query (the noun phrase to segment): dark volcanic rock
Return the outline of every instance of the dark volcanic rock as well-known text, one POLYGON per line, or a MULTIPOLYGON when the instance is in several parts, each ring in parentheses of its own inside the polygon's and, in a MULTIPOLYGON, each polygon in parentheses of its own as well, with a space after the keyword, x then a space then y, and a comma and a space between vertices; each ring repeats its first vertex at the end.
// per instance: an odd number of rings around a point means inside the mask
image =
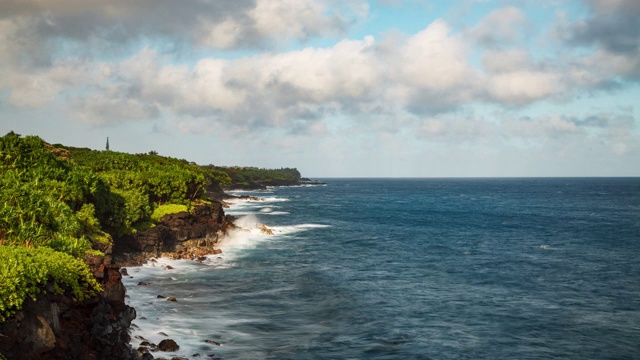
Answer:
POLYGON ((216 202, 212 204, 199 206, 194 209, 192 213, 182 212, 165 215, 156 226, 132 235, 114 239, 114 258, 119 264, 128 265, 139 265, 147 261, 149 257, 169 256, 177 258, 183 258, 196 259, 203 255, 209 254, 216 250, 214 247, 229 228, 233 226, 229 218, 225 216, 221 203, 216 202))
POLYGON ((166 352, 177 351, 179 348, 179 346, 174 340, 170 339, 163 339, 158 345, 158 349, 161 351, 166 352))
POLYGON ((28 298, 25 302, 22 309, 4 323, 0 323, 0 353, 8 359, 66 359, 133 360, 137 358, 136 351, 129 346, 130 338, 128 332, 131 322, 136 316, 135 310, 124 303, 124 293, 118 269, 105 266, 99 279, 104 289, 103 294, 84 302, 75 302, 69 294, 57 295, 49 292, 41 295, 34 301, 28 298))

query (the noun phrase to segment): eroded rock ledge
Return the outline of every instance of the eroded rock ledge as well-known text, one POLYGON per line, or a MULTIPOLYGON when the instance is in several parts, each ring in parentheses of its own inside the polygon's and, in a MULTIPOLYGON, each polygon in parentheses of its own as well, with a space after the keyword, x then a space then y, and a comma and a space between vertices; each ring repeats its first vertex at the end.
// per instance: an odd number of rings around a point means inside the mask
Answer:
POLYGON ((114 262, 122 266, 130 266, 141 265, 150 258, 164 256, 175 258, 197 259, 205 255, 219 253, 216 246, 228 229, 233 227, 233 217, 225 215, 221 203, 215 201, 212 205, 197 206, 192 212, 181 212, 164 216, 156 226, 135 234, 116 239, 114 247, 114 262))
POLYGON ((66 359, 127 360, 140 359, 138 352, 130 346, 129 328, 136 315, 135 310, 124 303, 126 290, 121 281, 120 266, 141 264, 151 257, 167 256, 175 258, 197 259, 207 254, 220 253, 216 246, 228 229, 233 227, 233 217, 225 216, 221 202, 196 207, 192 213, 184 212, 164 216, 156 226, 136 234, 114 239, 114 245, 100 249, 106 255, 89 257, 86 261, 104 289, 103 294, 83 302, 75 302, 69 294, 53 295, 53 284, 48 285, 52 290, 39 296, 37 301, 27 300, 22 310, 6 322, 0 324, 0 353, 8 359, 66 359))
POLYGON ((132 321, 136 316, 135 310, 125 304, 125 289, 122 283, 119 268, 111 265, 111 254, 106 252, 105 256, 90 258, 87 262, 104 289, 103 294, 83 302, 76 302, 67 292, 62 295, 54 294, 52 283, 48 284, 46 293, 39 296, 36 301, 29 299, 25 301, 23 308, 8 320, 0 324, 0 351, 8 360, 17 359, 68 359, 129 360, 138 359, 137 354, 129 344, 130 339, 128 331, 132 321))

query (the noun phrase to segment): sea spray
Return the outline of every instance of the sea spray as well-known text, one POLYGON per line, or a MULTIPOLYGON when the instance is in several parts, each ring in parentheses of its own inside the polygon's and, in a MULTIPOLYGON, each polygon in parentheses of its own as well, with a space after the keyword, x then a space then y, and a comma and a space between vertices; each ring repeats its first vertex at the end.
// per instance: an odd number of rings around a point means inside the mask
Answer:
POLYGON ((222 251, 223 256, 228 259, 241 256, 244 251, 248 249, 253 248, 258 245, 258 243, 269 240, 268 236, 262 232, 260 227, 261 223, 257 216, 253 214, 249 214, 238 217, 234 222, 237 228, 229 230, 228 234, 221 240, 218 246, 222 251))
MULTIPOLYGON (((225 359, 415 359, 420 358, 451 359, 630 358, 637 358, 640 316, 637 294, 640 265, 636 258, 640 250, 640 206, 639 179, 347 179, 330 181, 324 187, 280 188, 250 194, 263 200, 238 201, 226 212, 238 216, 252 213, 255 217, 246 219, 245 246, 234 249, 231 242, 221 255, 213 255, 203 262, 167 263, 176 269, 163 268, 165 259, 130 272, 135 279, 127 279, 132 303, 140 304, 137 322, 155 343, 162 339, 161 330, 180 344, 180 355, 192 359, 196 352, 203 358, 213 353, 225 359), (290 214, 274 216, 259 211, 267 206, 290 214), (177 297, 175 304, 156 298, 157 294, 177 297), (258 225, 265 224, 274 235, 262 234, 258 225), (206 339, 221 343, 222 347, 207 344, 206 339), (152 283, 147 286, 136 286, 139 281, 152 283), (291 199, 287 201, 272 201, 267 198, 291 199)), ((153 353, 157 357, 171 358, 173 354, 153 353)))
MULTIPOLYGON (((240 313, 229 304, 230 299, 216 292, 215 277, 229 283, 225 288, 242 286, 243 281, 234 279, 235 268, 238 260, 246 256, 262 243, 283 240, 289 235, 324 225, 318 224, 297 224, 277 226, 266 224, 261 215, 288 215, 285 211, 262 212, 264 208, 279 208, 275 203, 285 202, 289 199, 278 197, 267 197, 259 200, 249 199, 235 199, 229 202, 230 207, 224 212, 237 216, 235 229, 231 229, 218 245, 223 253, 206 256, 206 260, 200 262, 162 258, 149 261, 142 266, 129 269, 130 276, 125 276, 124 282, 129 292, 128 303, 136 308, 138 315, 132 331, 132 345, 136 348, 145 341, 157 344, 164 339, 171 338, 180 345, 180 349, 168 355, 189 357, 198 354, 202 356, 224 353, 228 349, 234 350, 233 342, 251 342, 251 335, 246 332, 234 330, 256 321, 256 315, 240 313), (170 297, 176 297, 176 302, 166 301, 170 297), (212 346, 219 342, 223 347, 212 346)), ((270 294, 287 291, 288 287, 263 290, 261 294, 270 294)), ((242 352, 260 357, 261 353, 246 349, 242 352)), ((153 356, 160 357, 166 355, 157 351, 153 356)))

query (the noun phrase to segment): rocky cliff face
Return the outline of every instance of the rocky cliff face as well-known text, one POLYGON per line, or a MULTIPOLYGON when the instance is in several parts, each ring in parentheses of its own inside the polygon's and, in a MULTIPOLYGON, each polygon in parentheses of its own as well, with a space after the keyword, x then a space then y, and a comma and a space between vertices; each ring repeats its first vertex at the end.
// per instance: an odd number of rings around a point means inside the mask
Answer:
POLYGON ((121 265, 138 265, 145 262, 150 257, 168 256, 176 258, 185 258, 196 259, 204 255, 219 252, 215 247, 229 227, 233 227, 231 216, 225 216, 221 203, 215 202, 213 204, 196 207, 192 213, 186 212, 165 215, 156 226, 135 234, 116 239, 114 249, 114 261, 121 265))
POLYGON ((136 316, 135 310, 124 303, 126 289, 122 283, 119 268, 113 264, 140 264, 150 257, 167 256, 196 259, 202 255, 220 252, 214 247, 229 227, 233 227, 232 218, 224 215, 221 203, 196 207, 193 213, 184 212, 164 216, 157 226, 131 236, 115 239, 112 252, 111 246, 103 245, 100 249, 106 255, 89 257, 85 260, 104 289, 102 295, 81 303, 76 302, 67 294, 54 296, 52 283, 48 285, 49 290, 35 301, 27 300, 22 310, 6 322, 0 324, 0 353, 8 359, 63 359, 132 360, 140 358, 137 351, 131 348, 128 331, 132 321, 136 316))
POLYGON ((0 353, 8 359, 97 359, 129 360, 137 359, 137 353, 130 347, 128 331, 131 322, 136 316, 135 310, 124 303, 125 289, 121 281, 121 275, 118 268, 110 265, 110 253, 105 256, 89 258, 87 262, 104 289, 102 294, 92 299, 80 303, 76 302, 68 294, 54 295, 53 284, 48 284, 46 294, 39 296, 36 301, 29 299, 25 302, 22 310, 6 322, 0 324, 0 353))

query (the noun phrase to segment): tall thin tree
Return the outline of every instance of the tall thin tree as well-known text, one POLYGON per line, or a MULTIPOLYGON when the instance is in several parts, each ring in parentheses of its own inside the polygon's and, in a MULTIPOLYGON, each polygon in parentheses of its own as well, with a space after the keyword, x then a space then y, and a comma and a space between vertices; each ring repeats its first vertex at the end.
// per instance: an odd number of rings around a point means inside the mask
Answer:
POLYGON ((107 136, 106 149, 106 150, 110 150, 109 145, 109 139, 107 136))

